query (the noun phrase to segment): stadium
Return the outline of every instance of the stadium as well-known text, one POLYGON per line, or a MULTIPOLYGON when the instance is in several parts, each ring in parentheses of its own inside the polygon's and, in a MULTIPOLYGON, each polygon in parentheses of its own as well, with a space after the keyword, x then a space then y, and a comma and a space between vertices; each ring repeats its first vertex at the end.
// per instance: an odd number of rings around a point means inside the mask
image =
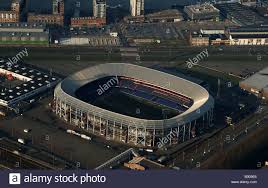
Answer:
POLYGON ((87 68, 78 72, 67 78, 57 85, 54 94, 53 109, 57 116, 72 125, 83 129, 92 134, 104 137, 108 140, 118 141, 124 143, 141 147, 157 147, 158 143, 171 133, 176 133, 175 136, 170 136, 168 140, 168 145, 178 144, 197 136, 205 129, 212 126, 213 117, 214 99, 202 86, 176 76, 148 68, 131 64, 115 63, 110 63, 87 68))

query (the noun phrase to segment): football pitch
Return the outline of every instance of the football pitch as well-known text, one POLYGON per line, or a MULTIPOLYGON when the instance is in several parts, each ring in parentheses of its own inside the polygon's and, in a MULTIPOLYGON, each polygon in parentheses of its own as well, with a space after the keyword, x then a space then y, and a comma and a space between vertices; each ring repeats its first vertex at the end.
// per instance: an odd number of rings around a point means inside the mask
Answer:
POLYGON ((167 119, 175 116, 179 114, 179 112, 169 107, 158 104, 156 104, 152 102, 135 96, 129 95, 123 92, 116 88, 113 88, 105 93, 94 100, 91 104, 107 110, 122 114, 129 116, 138 118, 143 119, 156 120, 167 119))

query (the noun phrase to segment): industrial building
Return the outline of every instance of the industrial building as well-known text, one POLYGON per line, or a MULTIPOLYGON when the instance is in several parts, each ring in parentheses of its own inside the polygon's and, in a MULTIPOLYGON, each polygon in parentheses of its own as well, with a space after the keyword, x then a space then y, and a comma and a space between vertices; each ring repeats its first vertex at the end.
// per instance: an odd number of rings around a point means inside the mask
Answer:
POLYGON ((62 26, 64 25, 64 0, 53 0, 52 14, 41 14, 29 13, 27 19, 29 23, 45 23, 50 25, 54 25, 54 24, 62 26))
POLYGON ((250 27, 248 26, 232 28, 225 29, 203 30, 191 32, 189 37, 189 41, 190 45, 195 46, 221 45, 268 45, 268 26, 263 26, 258 25, 250 27))
POLYGON ((63 45, 80 45, 95 46, 93 47, 100 46, 120 46, 121 44, 120 40, 117 34, 118 33, 110 33, 105 27, 104 29, 100 31, 99 29, 95 28, 72 28, 72 30, 66 35, 61 37, 60 40, 60 44, 63 45))
POLYGON ((155 22, 178 22, 184 20, 183 15, 179 10, 175 9, 168 9, 170 10, 165 10, 158 12, 150 14, 145 15, 145 21, 148 22, 152 23, 155 22))
POLYGON ((212 45, 230 45, 230 41, 227 35, 225 34, 211 34, 209 35, 210 45, 214 46, 212 45))
POLYGON ((267 34, 265 35, 231 35, 230 38, 230 45, 268 45, 268 36, 267 34))
POLYGON ((9 82, 16 81, 14 80, 19 80, 20 82, 12 87, 7 87, 3 86, 3 82, 1 82, 0 89, 0 105, 7 107, 11 107, 22 100, 27 99, 36 95, 53 87, 60 81, 59 78, 52 76, 30 67, 26 65, 21 62, 19 62, 10 66, 7 62, 9 60, 4 60, 6 61, 0 63, 0 73, 1 77, 6 77, 9 82))
POLYGON ((13 0, 11 4, 10 10, 8 10, 0 11, 0 23, 16 23, 20 22, 20 15, 22 7, 24 3, 24 0, 13 0))
POLYGON ((0 23, 0 32, 25 32, 29 33, 34 32, 48 32, 48 31, 45 24, 41 24, 35 23, 33 24, 21 22, 19 23, 0 23))
POLYGON ((70 27, 101 27, 106 25, 106 18, 102 18, 88 17, 79 17, 77 18, 71 18, 71 23, 70 27))
POLYGON ((222 15, 226 18, 232 22, 237 24, 241 26, 246 26, 260 24, 267 22, 265 18, 261 16, 250 8, 250 7, 242 5, 243 4, 237 3, 224 3, 222 4, 216 4, 215 6, 220 10, 222 15))
POLYGON ((49 43, 49 37, 48 33, 34 33, 16 32, 0 32, 0 44, 3 45, 9 44, 16 45, 48 45, 49 43))
POLYGON ((251 6, 255 7, 257 5, 258 1, 256 0, 240 0, 240 4, 247 6, 251 6))
POLYGON ((130 16, 128 16, 124 17, 124 21, 128 23, 152 23, 175 22, 179 22, 184 20, 183 14, 178 10, 176 9, 167 9, 169 10, 165 10, 149 14, 145 15, 135 16, 136 17, 130 16))
POLYGON ((1 23, 0 26, 0 44, 15 44, 22 45, 20 44, 37 45, 48 45, 49 43, 50 35, 49 30, 46 29, 46 25, 42 24, 38 24, 20 23, 1 23))
POLYGON ((93 17, 98 18, 106 18, 106 0, 93 0, 93 17))
POLYGON ((266 26, 261 26, 255 25, 257 26, 234 28, 230 28, 227 32, 229 36, 230 41, 230 45, 268 45, 268 27, 266 26))
POLYGON ((257 11, 261 16, 268 17, 268 6, 259 6, 257 7, 256 8, 257 11))
POLYGON ((231 35, 233 36, 236 35, 263 35, 268 34, 268 27, 264 25, 265 26, 258 25, 254 25, 252 26, 248 26, 232 28, 229 28, 227 32, 231 35))
POLYGON ((129 23, 131 24, 122 24, 121 26, 121 30, 123 34, 131 44, 134 40, 144 43, 147 41, 150 43, 158 43, 158 44, 165 41, 176 40, 180 37, 177 31, 176 27, 174 23, 157 23, 137 24, 133 24, 129 23))
POLYGON ((191 32, 189 35, 189 44, 192 46, 209 46, 210 42, 209 41, 209 36, 207 34, 203 34, 199 32, 193 31, 195 32, 191 32))
POLYGON ((130 0, 130 8, 131 16, 139 16, 144 15, 144 0, 130 0))
MULTIPOLYGON (((108 140, 112 140, 127 144, 143 147, 159 147, 159 143, 165 137, 173 134, 172 138, 165 144, 170 145, 178 144, 195 137, 195 130, 199 130, 211 127, 213 118, 214 98, 201 86, 176 76, 155 70, 131 64, 119 63, 110 63, 87 68, 78 72, 63 80, 56 88, 54 94, 53 110, 58 117, 72 125, 83 129, 91 133, 102 137, 108 140), (78 96, 78 90, 88 84, 95 82, 98 87, 98 80, 113 76, 117 76, 120 82, 117 86, 126 92, 132 92, 132 95, 137 95, 145 100, 151 100, 154 92, 159 93, 161 100, 155 100, 166 105, 172 105, 174 108, 183 110, 179 114, 168 118, 157 117, 157 119, 150 119, 138 118, 135 116, 130 116, 104 109, 85 101, 78 96), (172 83, 168 87, 167 82, 172 83), (135 91, 131 89, 133 87, 137 89, 135 91)), ((90 96, 84 93, 86 98, 90 96)), ((98 93, 92 94, 98 96, 98 93)))
POLYGON ((217 20, 219 19, 219 15, 220 11, 211 4, 207 3, 203 3, 205 4, 197 5, 192 5, 186 6, 184 7, 184 11, 191 20, 217 20))
POLYGON ((241 88, 249 92, 254 94, 259 97, 264 98, 262 99, 268 100, 268 85, 267 87, 268 79, 268 67, 267 67, 262 70, 256 73, 250 77, 245 80, 241 81, 239 84, 240 88, 241 88))

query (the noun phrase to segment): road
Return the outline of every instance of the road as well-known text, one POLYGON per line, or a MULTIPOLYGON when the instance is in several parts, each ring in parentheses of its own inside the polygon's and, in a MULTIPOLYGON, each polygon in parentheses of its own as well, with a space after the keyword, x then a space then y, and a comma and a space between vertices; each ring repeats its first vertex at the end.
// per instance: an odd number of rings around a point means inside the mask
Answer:
POLYGON ((197 144, 193 144, 184 149, 179 152, 172 155, 173 159, 171 161, 170 165, 178 166, 181 168, 200 168, 203 162, 204 162, 214 154, 218 151, 227 149, 231 146, 235 144, 239 144, 239 142, 245 138, 248 134, 252 132, 258 128, 263 126, 267 126, 268 113, 267 109, 260 113, 256 113, 251 115, 244 119, 234 126, 227 127, 221 131, 208 138, 202 140, 202 142, 197 144))
POLYGON ((24 154, 20 147, 15 143, 10 140, 6 139, 2 139, 0 143, 0 160, 2 164, 0 165, 4 168, 9 169, 15 169, 13 168, 22 169, 35 169, 54 170, 59 170, 58 168, 48 163, 32 157, 28 155, 24 154))

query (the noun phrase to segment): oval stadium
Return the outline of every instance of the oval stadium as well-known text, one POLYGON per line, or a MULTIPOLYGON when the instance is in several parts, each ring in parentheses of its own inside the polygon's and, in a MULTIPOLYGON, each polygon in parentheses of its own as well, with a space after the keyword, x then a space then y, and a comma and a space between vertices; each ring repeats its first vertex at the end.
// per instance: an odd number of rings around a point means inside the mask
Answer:
POLYGON ((213 117, 214 99, 204 87, 179 77, 152 69, 132 64, 118 63, 109 63, 87 68, 76 73, 68 77, 58 84, 55 90, 54 95, 53 109, 57 115, 63 120, 74 126, 81 128, 88 132, 106 138, 104 139, 120 142, 134 146, 148 148, 154 148, 181 143, 200 135, 203 129, 209 128, 212 124, 213 117))

